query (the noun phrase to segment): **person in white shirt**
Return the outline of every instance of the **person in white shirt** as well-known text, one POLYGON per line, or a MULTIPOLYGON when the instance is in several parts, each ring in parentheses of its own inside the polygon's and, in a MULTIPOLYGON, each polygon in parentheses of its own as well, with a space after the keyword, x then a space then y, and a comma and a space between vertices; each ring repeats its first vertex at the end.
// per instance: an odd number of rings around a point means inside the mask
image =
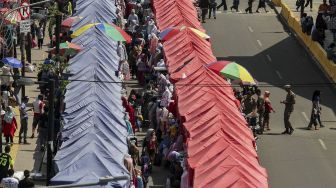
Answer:
POLYGON ((33 125, 32 134, 31 138, 34 138, 35 135, 34 134, 39 122, 40 118, 41 114, 42 116, 44 105, 43 100, 43 96, 41 95, 39 95, 33 103, 33 109, 34 113, 32 127, 33 125))
POLYGON ((135 32, 135 27, 139 25, 139 20, 137 14, 135 13, 135 9, 133 9, 132 8, 131 13, 128 18, 127 21, 127 22, 129 26, 129 31, 133 33, 135 32))
POLYGON ((13 169, 9 169, 8 172, 9 177, 5 178, 3 178, 1 182, 1 186, 5 188, 18 188, 19 181, 17 181, 19 180, 13 177, 14 174, 14 170, 13 169))

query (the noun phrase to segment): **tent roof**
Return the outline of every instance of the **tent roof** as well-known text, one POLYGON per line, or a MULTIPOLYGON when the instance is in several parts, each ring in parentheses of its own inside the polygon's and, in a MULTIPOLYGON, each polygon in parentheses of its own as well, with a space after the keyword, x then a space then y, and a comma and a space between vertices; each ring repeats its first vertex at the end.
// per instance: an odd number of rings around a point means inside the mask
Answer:
MULTIPOLYGON (((52 179, 53 184, 70 183, 76 183, 80 181, 90 173, 93 172, 99 177, 110 176, 115 176, 128 175, 128 171, 124 168, 120 168, 120 165, 115 165, 117 164, 110 162, 113 161, 113 156, 109 155, 97 155, 93 152, 84 154, 81 159, 73 162, 74 163, 56 174, 52 179)), ((125 181, 117 181, 123 187, 125 187, 127 182, 125 181)))
MULTIPOLYGON (((88 153, 94 153, 95 155, 99 155, 103 156, 108 155, 113 155, 113 157, 111 161, 110 162, 114 163, 120 167, 118 168, 125 168, 123 164, 124 151, 125 153, 128 150, 122 151, 110 144, 105 140, 100 138, 87 136, 87 138, 93 138, 92 140, 84 139, 83 138, 78 142, 75 144, 70 145, 66 148, 63 147, 60 154, 58 154, 57 158, 54 158, 59 170, 61 171, 71 165, 82 157, 88 153)), ((122 148, 121 146, 120 149, 122 148)))
POLYGON ((217 60, 212 54, 211 45, 207 40, 201 38, 193 32, 188 30, 183 30, 169 40, 165 42, 163 46, 165 53, 166 60, 165 62, 169 72, 173 75, 174 79, 181 78, 182 74, 185 73, 190 74, 194 71, 198 69, 202 65, 214 62, 217 60), (179 73, 174 75, 175 72, 179 72, 179 73), (187 67, 184 69, 182 68, 187 67))
POLYGON ((215 158, 211 159, 205 164, 195 169, 194 179, 194 183, 195 187, 228 187, 241 179, 242 179, 251 184, 255 187, 259 187, 263 188, 268 187, 267 176, 266 170, 258 165, 260 164, 255 164, 249 165, 249 161, 242 161, 242 158, 237 158, 233 156, 229 155, 220 155, 220 157, 215 158))
POLYGON ((203 29, 199 21, 198 21, 196 9, 191 0, 173 0, 169 1, 163 0, 155 0, 157 1, 153 1, 154 8, 156 13, 156 19, 158 27, 162 30, 168 28, 166 27, 171 27, 181 25, 189 26, 195 28, 203 30, 203 29))

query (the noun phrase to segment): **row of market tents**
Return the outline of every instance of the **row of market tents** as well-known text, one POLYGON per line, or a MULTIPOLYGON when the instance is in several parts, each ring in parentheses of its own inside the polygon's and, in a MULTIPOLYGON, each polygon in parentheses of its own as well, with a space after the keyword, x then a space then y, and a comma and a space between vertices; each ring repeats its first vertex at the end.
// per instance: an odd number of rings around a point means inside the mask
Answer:
MULTIPOLYGON (((178 115, 182 122, 187 141, 188 165, 189 185, 196 188, 201 187, 254 187, 263 188, 268 187, 268 178, 266 170, 260 166, 257 154, 254 148, 255 141, 251 131, 248 127, 245 119, 238 110, 238 109, 231 85, 221 77, 208 69, 207 65, 217 60, 212 52, 209 40, 202 39, 190 30, 184 30, 171 39, 164 42, 163 47, 165 54, 166 64, 171 80, 175 85, 175 93, 174 100, 177 101, 178 115)), ((204 31, 197 17, 197 11, 191 0, 154 0, 154 8, 157 24, 161 31, 171 27, 184 26, 204 31)))
MULTIPOLYGON (((194 187, 268 187, 268 182, 266 170, 260 166, 257 154, 253 146, 254 138, 243 117, 238 111, 232 89, 227 81, 208 69, 206 65, 216 61, 209 41, 201 38, 191 29, 185 29, 172 38, 164 42, 165 61, 171 80, 175 85, 176 90, 174 98, 177 102, 179 118, 182 122, 187 142, 189 184, 194 187)), ((72 81, 67 87, 65 99, 66 106, 62 135, 65 140, 54 159, 58 172, 52 180, 52 184, 63 184, 97 182, 99 177, 126 175, 128 171, 123 164, 123 158, 127 151, 126 137, 127 133, 126 126, 123 120, 123 110, 121 102, 121 86, 120 81, 114 74, 118 68, 119 58, 116 52, 117 43, 100 30, 94 26, 78 37, 71 41, 82 46, 83 50, 69 61, 69 70, 74 75, 71 80, 86 80, 84 81, 72 81)), ((174 26, 184 26, 204 31, 197 17, 196 9, 191 0, 154 0, 153 3, 158 27, 161 31, 174 26)), ((116 2, 112 0, 76 0, 76 15, 84 18, 72 26, 71 30, 75 31, 84 26, 91 23, 112 23, 116 18, 116 2)), ((115 187, 125 187, 130 186, 128 180, 109 183, 115 187)))
MULTIPOLYGON (((72 41, 84 48, 74 58, 70 59, 68 69, 72 75, 71 80, 82 80, 80 81, 72 81, 68 84, 65 96, 66 107, 64 117, 64 124, 62 132, 62 137, 64 141, 60 149, 57 153, 54 159, 58 173, 51 179, 53 185, 77 183, 89 183, 98 182, 99 177, 129 175, 128 170, 124 167, 123 160, 124 155, 128 153, 128 149, 126 141, 127 133, 121 101, 121 91, 122 87, 119 80, 114 74, 118 70, 119 58, 116 51, 117 47, 117 42, 113 40, 95 26, 93 26, 72 41)), ((75 31, 83 26, 93 23, 112 23, 116 18, 116 2, 113 0, 76 0, 76 16, 83 18, 72 26, 71 30, 75 31)), ((128 187, 130 182, 125 180, 124 181, 110 182, 108 186, 119 187, 128 187)))

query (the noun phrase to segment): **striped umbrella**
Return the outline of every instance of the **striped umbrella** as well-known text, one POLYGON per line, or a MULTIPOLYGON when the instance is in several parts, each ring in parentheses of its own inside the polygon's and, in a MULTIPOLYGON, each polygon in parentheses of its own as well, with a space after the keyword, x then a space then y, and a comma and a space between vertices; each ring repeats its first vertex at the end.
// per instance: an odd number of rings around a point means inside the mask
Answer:
POLYGON ((209 36, 203 32, 197 29, 190 27, 182 26, 178 26, 180 27, 170 27, 162 31, 159 35, 160 39, 164 41, 166 41, 168 40, 182 31, 186 30, 194 33, 200 37, 201 38, 205 39, 209 39, 211 37, 209 36))
POLYGON ((248 71, 242 66, 234 62, 226 61, 220 61, 209 64, 207 67, 211 70, 215 72, 217 74, 229 79, 234 80, 238 80, 244 83, 245 84, 253 84, 255 85, 256 83, 254 79, 248 71))
POLYGON ((105 34, 111 38, 116 41, 124 41, 128 43, 132 42, 131 41, 131 38, 127 33, 117 26, 113 24, 103 23, 91 23, 93 24, 88 24, 82 27, 75 31, 74 32, 71 36, 73 38, 75 38, 79 36, 89 29, 93 27, 95 27, 105 34))

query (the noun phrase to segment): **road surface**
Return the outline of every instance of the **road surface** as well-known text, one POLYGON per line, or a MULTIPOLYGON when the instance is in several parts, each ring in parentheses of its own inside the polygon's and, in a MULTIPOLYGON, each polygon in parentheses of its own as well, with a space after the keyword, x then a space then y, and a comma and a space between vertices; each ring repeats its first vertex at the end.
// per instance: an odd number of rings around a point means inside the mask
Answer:
MULTIPOLYGON (((258 152, 261 164, 268 170, 269 178, 269 184, 271 188, 298 188, 335 187, 336 171, 336 127, 335 121, 336 95, 330 85, 316 85, 296 86, 292 89, 296 94, 296 105, 291 120, 295 130, 292 136, 279 134, 284 130, 283 117, 284 106, 279 102, 284 99, 286 94, 282 86, 289 83, 294 84, 329 83, 322 72, 304 49, 279 21, 277 16, 272 9, 270 13, 256 13, 250 14, 230 12, 217 14, 217 19, 207 20, 204 26, 211 37, 214 55, 220 60, 224 59, 238 62, 247 68, 260 83, 269 85, 261 88, 262 92, 268 89, 271 93, 271 102, 277 113, 271 114, 270 122, 271 130, 262 135, 258 143, 258 152), (311 95, 316 88, 322 91, 322 121, 326 127, 316 131, 306 130, 310 116, 311 108, 311 95)), ((242 13, 247 6, 247 2, 239 4, 242 13)), ((258 3, 254 3, 254 12, 258 3)))

